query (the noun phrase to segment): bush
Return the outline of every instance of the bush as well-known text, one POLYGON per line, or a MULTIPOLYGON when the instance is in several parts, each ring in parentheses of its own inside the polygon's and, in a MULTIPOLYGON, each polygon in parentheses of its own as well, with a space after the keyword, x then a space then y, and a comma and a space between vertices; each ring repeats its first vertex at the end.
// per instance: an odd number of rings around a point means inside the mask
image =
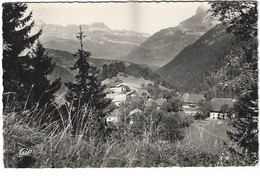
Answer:
POLYGON ((193 122, 191 118, 187 116, 183 116, 183 114, 179 113, 161 113, 160 116, 161 118, 159 122, 158 123, 158 130, 157 128, 158 134, 160 139, 164 140, 168 140, 172 142, 176 141, 181 140, 184 138, 184 127, 187 127, 193 122))
POLYGON ((165 102, 162 104, 161 109, 168 112, 179 112, 181 110, 183 102, 182 104, 182 101, 178 98, 173 98, 169 99, 165 102))
POLYGON ((200 113, 196 113, 194 116, 195 119, 198 120, 204 120, 205 118, 205 116, 204 115, 200 113))

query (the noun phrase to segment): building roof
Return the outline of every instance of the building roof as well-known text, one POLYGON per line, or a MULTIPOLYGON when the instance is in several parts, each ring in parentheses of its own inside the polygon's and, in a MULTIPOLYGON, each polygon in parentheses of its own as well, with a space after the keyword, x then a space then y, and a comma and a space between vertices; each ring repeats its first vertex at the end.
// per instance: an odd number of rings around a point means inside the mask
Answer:
POLYGON ((137 90, 132 90, 134 91, 130 91, 126 93, 126 95, 137 94, 136 91, 137 90))
POLYGON ((118 88, 123 86, 127 86, 127 84, 123 83, 121 83, 116 86, 118 88))
POLYGON ((159 106, 161 106, 165 101, 166 103, 166 99, 159 99, 153 100, 155 99, 150 99, 146 101, 146 105, 149 106, 150 106, 154 103, 155 103, 159 106))
POLYGON ((135 109, 133 110, 129 113, 129 117, 130 116, 136 113, 140 113, 143 112, 139 109, 135 109))
POLYGON ((185 104, 186 103, 198 103, 200 100, 205 99, 203 94, 191 94, 185 93, 187 94, 183 94, 182 98, 185 104))
POLYGON ((233 107, 234 105, 235 100, 230 98, 214 98, 211 100, 211 104, 212 108, 211 111, 219 112, 222 106, 224 105, 228 105, 229 107, 233 107))

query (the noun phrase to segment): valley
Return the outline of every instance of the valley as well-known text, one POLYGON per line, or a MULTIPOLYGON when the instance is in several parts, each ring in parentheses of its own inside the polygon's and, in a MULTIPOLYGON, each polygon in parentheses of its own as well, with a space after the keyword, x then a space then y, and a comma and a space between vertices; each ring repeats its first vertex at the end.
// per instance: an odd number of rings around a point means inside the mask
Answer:
POLYGON ((93 168, 174 167, 256 166, 259 162, 258 123, 258 76, 257 3, 249 1, 208 2, 75 2, 25 3, 13 2, 3 3, 3 95, 3 158, 5 168, 93 168))
MULTIPOLYGON (((212 110, 212 98, 234 98, 221 89, 221 77, 217 74, 224 65, 228 64, 223 60, 228 52, 232 48, 233 36, 225 32, 225 26, 219 24, 210 18, 210 14, 204 6, 200 6, 194 16, 182 22, 176 27, 164 29, 145 39, 140 40, 136 38, 140 43, 123 57, 116 57, 112 56, 105 59, 100 55, 96 58, 95 49, 88 45, 83 45, 89 50, 94 52, 93 57, 89 57, 88 61, 90 65, 96 67, 98 71, 97 75, 99 79, 106 88, 106 98, 110 99, 115 108, 106 118, 108 124, 112 124, 118 128, 125 118, 129 118, 128 123, 139 123, 131 116, 136 113, 140 116, 149 108, 155 107, 159 110, 180 113, 188 118, 197 118, 208 119, 212 110), (211 99, 206 99, 207 102, 202 103, 209 92, 213 92, 211 99), (203 97, 194 101, 191 97, 203 97), (178 105, 178 101, 183 102, 178 105), (208 108, 205 104, 209 104, 208 108)), ((52 57, 52 61, 57 66, 49 77, 52 81, 62 76, 62 82, 75 81, 73 77, 77 74, 77 70, 71 70, 70 67, 76 62, 77 58, 71 53, 73 48, 67 49, 65 44, 58 48, 48 44, 48 35, 54 35, 51 33, 44 35, 43 44, 52 48, 47 48, 48 54, 52 57)), ((87 29, 87 37, 85 41, 89 43, 90 38, 94 40, 98 35, 99 41, 103 40, 112 41, 100 36, 107 35, 107 31, 114 35, 124 36, 123 33, 112 31, 104 24, 99 23, 97 24, 83 26, 83 29, 87 29), (101 35, 101 31, 106 33, 101 35)), ((214 134, 210 132, 206 132, 199 126, 192 125, 188 130, 195 130, 194 134, 199 134, 203 133, 214 134)), ((58 101, 65 103, 65 89, 59 92, 58 101)), ((187 130, 181 144, 187 145, 190 138, 187 130)), ((221 134, 217 141, 221 143, 227 139, 227 135, 221 134)), ((217 120, 208 123, 209 127, 217 123, 226 123, 225 121, 217 120)), ((64 32, 63 37, 72 41, 68 35, 64 35, 69 32, 64 32)), ((72 44, 70 41, 60 41, 63 43, 72 44)), ((45 29, 49 29, 49 25, 44 24, 45 29)), ((212 136, 211 136, 200 140, 209 140, 212 136)), ((122 45, 122 42, 111 42, 122 45)), ((70 30, 74 30, 74 26, 70 26, 70 30)), ((219 115, 224 113, 218 110, 219 115)), ((103 51, 107 48, 97 49, 103 51)), ((54 40, 59 43, 59 38, 54 40)), ((67 30, 64 26, 61 30, 67 30)), ((226 105, 223 102, 220 106, 226 105)), ((121 49, 115 46, 119 51, 121 49)))

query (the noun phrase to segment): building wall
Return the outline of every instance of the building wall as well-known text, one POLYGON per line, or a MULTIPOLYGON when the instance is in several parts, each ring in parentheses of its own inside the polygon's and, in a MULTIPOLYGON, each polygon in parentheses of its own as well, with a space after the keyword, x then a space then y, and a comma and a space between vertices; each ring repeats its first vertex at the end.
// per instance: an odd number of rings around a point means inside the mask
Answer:
POLYGON ((219 113, 217 112, 210 112, 210 119, 218 119, 219 115, 219 113))
MULTIPOLYGON (((228 113, 214 112, 210 112, 210 119, 229 119, 228 114, 228 113)), ((233 114, 232 117, 234 116, 233 114)))
POLYGON ((106 121, 108 122, 106 123, 112 123, 110 122, 114 123, 118 123, 119 119, 119 117, 115 116, 111 116, 107 117, 106 121))
POLYGON ((182 107, 183 109, 188 108, 189 108, 189 105, 183 105, 182 107))
POLYGON ((121 106, 122 102, 121 101, 117 101, 113 103, 117 106, 121 106))
POLYGON ((199 111, 194 110, 190 110, 184 109, 183 112, 189 115, 193 116, 199 111))
POLYGON ((111 93, 121 93, 122 92, 122 88, 120 87, 118 88, 112 88, 110 89, 111 93))

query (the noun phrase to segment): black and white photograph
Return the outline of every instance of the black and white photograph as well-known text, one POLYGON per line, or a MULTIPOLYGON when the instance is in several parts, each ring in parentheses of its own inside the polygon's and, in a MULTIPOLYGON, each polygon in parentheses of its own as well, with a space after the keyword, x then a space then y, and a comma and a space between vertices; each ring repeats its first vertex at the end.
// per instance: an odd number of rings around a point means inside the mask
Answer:
POLYGON ((1 102, 2 114, 2 161, 4 169, 13 168, 164 168, 189 167, 255 167, 259 165, 258 114, 258 1, 130 1, 72 2, 2 2, 2 76, 1 102))

